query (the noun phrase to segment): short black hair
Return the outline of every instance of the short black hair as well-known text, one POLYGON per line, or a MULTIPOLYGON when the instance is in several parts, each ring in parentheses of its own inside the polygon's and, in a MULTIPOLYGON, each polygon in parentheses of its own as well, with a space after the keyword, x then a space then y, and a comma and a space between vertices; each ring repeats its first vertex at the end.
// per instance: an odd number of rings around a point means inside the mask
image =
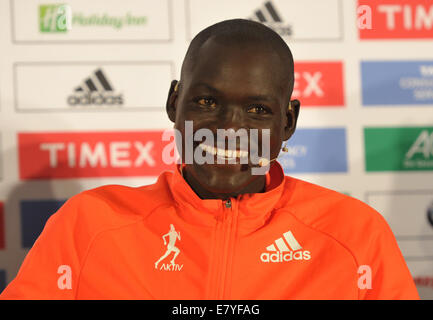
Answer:
POLYGON ((254 43, 258 43, 269 46, 280 56, 282 63, 282 69, 287 71, 287 76, 291 85, 290 94, 293 90, 294 76, 294 66, 292 53, 288 46, 281 36, 270 28, 261 23, 249 20, 241 19, 223 20, 206 28, 200 32, 194 37, 189 46, 182 65, 181 79, 185 73, 187 68, 196 61, 201 47, 208 39, 217 39, 226 43, 234 44, 247 42, 254 43))

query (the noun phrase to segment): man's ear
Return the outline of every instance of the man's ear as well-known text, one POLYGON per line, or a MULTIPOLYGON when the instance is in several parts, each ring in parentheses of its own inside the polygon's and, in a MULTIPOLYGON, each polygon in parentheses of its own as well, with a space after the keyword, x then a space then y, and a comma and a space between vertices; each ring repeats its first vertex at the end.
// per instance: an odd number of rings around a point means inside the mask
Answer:
POLYGON ((175 80, 174 79, 171 83, 167 99, 166 106, 166 111, 169 118, 172 122, 175 122, 176 118, 176 108, 175 103, 178 96, 178 91, 175 91, 175 88, 179 81, 175 80))
POLYGON ((286 111, 287 121, 287 126, 285 127, 284 136, 284 141, 288 140, 292 136, 295 131, 300 110, 300 101, 296 99, 290 101, 290 107, 289 109, 289 105, 286 111))

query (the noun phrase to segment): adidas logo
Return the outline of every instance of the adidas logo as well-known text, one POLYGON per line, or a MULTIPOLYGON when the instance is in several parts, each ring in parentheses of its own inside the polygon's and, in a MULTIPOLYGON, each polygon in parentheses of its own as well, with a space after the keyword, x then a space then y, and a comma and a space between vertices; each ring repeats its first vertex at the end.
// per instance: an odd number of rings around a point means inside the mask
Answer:
POLYGON ((119 95, 114 94, 114 90, 112 86, 109 82, 101 69, 97 69, 91 76, 84 80, 82 85, 77 87, 72 95, 68 96, 67 103, 72 106, 81 105, 123 105, 123 97, 120 93, 119 95))
POLYGON ((271 1, 267 1, 262 8, 255 11, 253 16, 248 19, 262 23, 266 25, 282 36, 288 36, 292 35, 292 29, 291 25, 285 25, 280 15, 271 1))
POLYGON ((295 238, 290 230, 283 234, 283 236, 274 241, 274 243, 266 247, 267 252, 262 253, 260 257, 261 261, 266 263, 271 262, 286 262, 294 260, 311 260, 311 255, 310 251, 302 250, 301 246, 295 238))

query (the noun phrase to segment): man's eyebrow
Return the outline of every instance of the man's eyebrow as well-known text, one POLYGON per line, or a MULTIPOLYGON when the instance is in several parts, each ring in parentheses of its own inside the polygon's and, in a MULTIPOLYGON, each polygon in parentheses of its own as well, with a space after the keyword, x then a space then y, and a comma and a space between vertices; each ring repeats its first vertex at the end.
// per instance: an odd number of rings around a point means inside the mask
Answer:
POLYGON ((204 87, 210 91, 212 91, 216 93, 217 93, 221 92, 217 89, 213 87, 208 84, 203 82, 198 82, 200 83, 193 84, 192 87, 195 88, 204 87))
MULTIPOLYGON (((278 101, 279 100, 274 97, 269 95, 256 95, 252 96, 247 96, 246 99, 252 101, 258 101, 256 102, 263 101, 277 103, 278 101)), ((193 88, 198 88, 203 87, 215 93, 219 93, 221 92, 217 89, 206 83, 202 82, 198 82, 198 83, 192 85, 193 88)))
POLYGON ((274 102, 278 102, 278 101, 275 97, 267 95, 258 95, 254 96, 248 96, 247 99, 253 101, 261 101, 274 102))

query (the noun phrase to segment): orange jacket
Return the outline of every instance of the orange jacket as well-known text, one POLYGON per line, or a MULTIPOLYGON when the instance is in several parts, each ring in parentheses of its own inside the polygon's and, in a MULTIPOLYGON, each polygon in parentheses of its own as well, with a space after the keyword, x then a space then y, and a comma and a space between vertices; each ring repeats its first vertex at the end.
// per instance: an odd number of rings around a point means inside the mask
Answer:
POLYGON ((214 199, 202 200, 196 195, 178 172, 163 172, 155 184, 137 188, 118 186, 106 186, 84 192, 71 198, 57 213, 50 217, 43 231, 26 257, 16 277, 3 292, 0 297, 4 299, 419 299, 416 288, 390 228, 380 214, 362 202, 345 195, 284 175, 279 163, 275 163, 268 174, 266 192, 242 195, 227 201, 214 199))

